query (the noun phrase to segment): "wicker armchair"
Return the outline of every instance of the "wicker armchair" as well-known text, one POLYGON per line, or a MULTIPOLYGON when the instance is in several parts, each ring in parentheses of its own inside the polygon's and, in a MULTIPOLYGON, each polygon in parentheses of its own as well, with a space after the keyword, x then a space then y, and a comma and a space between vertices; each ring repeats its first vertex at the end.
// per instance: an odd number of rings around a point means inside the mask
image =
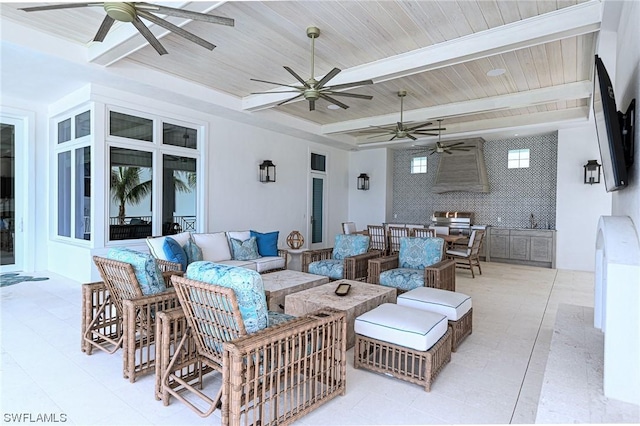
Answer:
POLYGON ((400 252, 396 254, 369 260, 368 265, 368 282, 372 284, 380 284, 395 287, 399 294, 420 286, 437 288, 451 291, 455 291, 455 262, 451 260, 443 260, 444 250, 444 241, 440 238, 425 238, 403 237, 400 241, 400 252), (434 255, 430 257, 431 261, 427 261, 428 266, 424 267, 401 264, 405 254, 402 249, 409 251, 413 243, 426 244, 435 244, 437 247, 434 255), (399 274, 395 277, 391 276, 393 271, 399 274))
MULTIPOLYGON (((136 377, 153 371, 155 367, 152 348, 155 334, 155 312, 177 307, 177 297, 171 287, 164 292, 151 295, 144 295, 133 266, 126 262, 94 256, 93 259, 104 282, 89 283, 82 286, 82 331, 81 350, 91 356, 94 347, 113 355, 122 346, 123 348, 123 376, 134 382, 136 377)), ((162 272, 165 284, 170 285, 170 276, 181 273, 179 263, 155 260, 162 272)))
POLYGON ((369 236, 349 234, 336 234, 334 247, 314 250, 309 250, 302 253, 302 272, 328 276, 331 281, 336 280, 343 279, 364 281, 367 277, 368 265, 368 261, 381 256, 382 252, 378 250, 369 250, 370 242, 371 241, 369 236))
POLYGON ((221 408, 222 424, 289 424, 338 395, 344 395, 346 390, 346 317, 344 311, 324 310, 291 320, 248 334, 234 289, 182 277, 173 277, 174 284, 182 309, 159 312, 157 332, 156 397, 168 406, 170 395, 185 403, 202 418, 221 408), (222 385, 214 399, 202 392, 202 376, 211 371, 222 373, 222 385))

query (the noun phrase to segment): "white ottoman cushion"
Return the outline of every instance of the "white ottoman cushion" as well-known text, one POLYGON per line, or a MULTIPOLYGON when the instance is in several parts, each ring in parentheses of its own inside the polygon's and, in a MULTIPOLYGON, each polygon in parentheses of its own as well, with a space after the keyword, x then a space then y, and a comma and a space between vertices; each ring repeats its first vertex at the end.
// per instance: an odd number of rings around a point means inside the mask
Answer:
POLYGON ((285 263, 285 259, 283 257, 275 256, 269 256, 265 257, 260 257, 252 261, 255 263, 257 272, 261 273, 267 271, 284 268, 285 263))
POLYGON ((397 297, 397 304, 400 305, 428 311, 438 313, 445 316, 451 321, 457 321, 472 308, 472 301, 470 296, 460 293, 440 289, 424 287, 420 287, 405 293, 397 297))
POLYGON ((385 303, 357 317, 354 326, 355 333, 375 339, 421 351, 426 351, 434 345, 447 331, 448 323, 446 316, 431 312, 394 304, 385 303))

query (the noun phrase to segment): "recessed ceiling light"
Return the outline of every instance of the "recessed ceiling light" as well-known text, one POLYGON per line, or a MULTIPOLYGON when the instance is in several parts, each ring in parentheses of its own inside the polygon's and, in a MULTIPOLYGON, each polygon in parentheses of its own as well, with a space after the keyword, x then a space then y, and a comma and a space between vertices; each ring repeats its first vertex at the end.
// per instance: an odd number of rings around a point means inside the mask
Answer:
POLYGON ((330 104, 326 107, 331 110, 335 110, 340 109, 340 107, 334 104, 330 104))
POLYGON ((517 133, 515 133, 514 136, 519 136, 519 134, 517 133))
POLYGON ((487 76, 494 77, 502 75, 506 72, 506 70, 501 68, 497 68, 495 69, 489 70, 486 74, 487 76))

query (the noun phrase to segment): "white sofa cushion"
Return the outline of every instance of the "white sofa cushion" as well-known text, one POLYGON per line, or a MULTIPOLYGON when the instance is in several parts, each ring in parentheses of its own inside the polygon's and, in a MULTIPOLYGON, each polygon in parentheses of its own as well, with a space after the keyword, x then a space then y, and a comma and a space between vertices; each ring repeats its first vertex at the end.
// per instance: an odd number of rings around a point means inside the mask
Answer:
POLYGON ((252 262, 255 262, 256 266, 255 270, 260 273, 276 269, 280 269, 284 268, 285 264, 285 260, 283 257, 275 256, 267 256, 263 257, 260 257, 256 259, 252 260, 252 262))
POLYGON ((385 303, 357 317, 354 326, 355 333, 372 338, 421 351, 426 351, 430 348, 446 333, 448 326, 447 316, 396 304, 385 303))
POLYGON ((231 266, 240 267, 256 271, 256 265, 255 260, 248 261, 236 260, 225 260, 221 261, 218 261, 213 263, 225 264, 223 265, 231 266))
POLYGON ((182 247, 186 244, 190 237, 190 232, 182 232, 174 235, 164 236, 149 238, 145 239, 151 255, 158 259, 164 260, 168 260, 164 252, 163 246, 165 241, 167 237, 171 237, 182 247))
POLYGON ((192 234, 193 241, 201 248, 204 261, 217 262, 227 260, 231 260, 231 254, 227 237, 225 232, 219 232, 213 233, 192 234))
POLYGON ((472 300, 470 296, 460 293, 440 289, 424 287, 420 287, 398 296, 396 304, 433 312, 445 315, 450 321, 457 321, 472 308, 472 300))

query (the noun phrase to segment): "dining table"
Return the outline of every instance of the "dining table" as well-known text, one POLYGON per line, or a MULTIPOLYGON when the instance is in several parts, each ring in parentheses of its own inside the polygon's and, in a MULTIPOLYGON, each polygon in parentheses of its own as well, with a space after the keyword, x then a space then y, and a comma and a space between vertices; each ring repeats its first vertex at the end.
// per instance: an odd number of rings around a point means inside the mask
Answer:
POLYGON ((450 249, 454 248, 455 244, 460 241, 464 240, 468 237, 467 236, 460 234, 436 234, 436 237, 442 238, 447 244, 448 249, 450 249))

